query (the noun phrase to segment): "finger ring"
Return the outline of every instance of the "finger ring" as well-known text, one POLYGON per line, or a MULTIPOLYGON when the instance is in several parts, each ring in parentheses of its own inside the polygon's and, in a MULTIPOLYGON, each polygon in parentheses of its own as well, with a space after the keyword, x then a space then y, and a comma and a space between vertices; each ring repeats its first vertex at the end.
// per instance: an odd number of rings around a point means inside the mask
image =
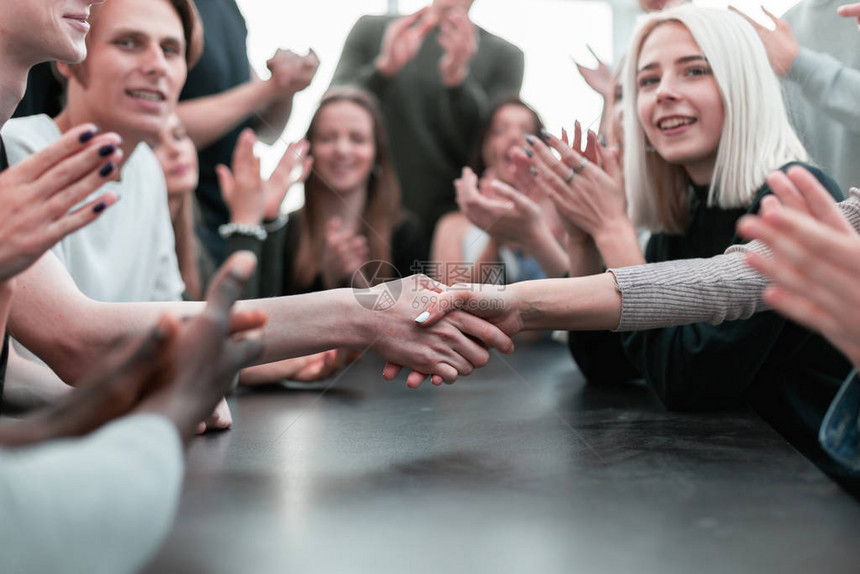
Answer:
POLYGON ((575 169, 571 168, 568 174, 565 176, 563 181, 566 183, 570 183, 573 178, 575 174, 575 169))
POLYGON ((589 163, 587 158, 583 157, 580 163, 577 167, 573 168, 572 167, 572 172, 574 172, 577 174, 581 173, 588 163, 589 163))

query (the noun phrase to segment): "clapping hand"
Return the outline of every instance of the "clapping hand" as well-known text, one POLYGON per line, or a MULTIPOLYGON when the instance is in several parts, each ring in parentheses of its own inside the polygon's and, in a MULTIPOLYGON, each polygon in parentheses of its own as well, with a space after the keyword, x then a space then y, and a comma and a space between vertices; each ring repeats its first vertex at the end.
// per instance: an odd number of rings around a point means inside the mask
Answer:
MULTIPOLYGON (((324 252, 322 266, 323 284, 329 289, 341 286, 356 273, 363 264, 367 262, 369 251, 366 237, 345 228, 340 218, 336 217, 327 222, 324 252)), ((365 284, 352 285, 356 287, 367 287, 363 277, 355 277, 358 281, 365 284)))
POLYGON ((764 302, 791 319, 822 333, 856 365, 860 365, 860 292, 857 288, 860 281, 860 237, 835 205, 831 196, 809 172, 799 167, 791 167, 786 175, 780 172, 771 174, 767 180, 776 197, 764 197, 759 216, 746 216, 738 222, 738 231, 744 238, 761 240, 771 249, 772 258, 749 252, 746 259, 750 265, 774 282, 763 291, 764 302))
POLYGON ((460 85, 468 75, 470 62, 477 49, 477 33, 474 25, 469 18, 466 9, 458 8, 447 11, 442 17, 440 28, 439 42, 444 51, 444 56, 440 59, 439 68, 443 83, 446 87, 454 87, 460 85))
POLYGON ((388 25, 383 38, 381 51, 375 62, 377 70, 386 77, 392 77, 414 58, 428 32, 438 23, 429 7, 426 7, 414 13, 395 20, 388 25))

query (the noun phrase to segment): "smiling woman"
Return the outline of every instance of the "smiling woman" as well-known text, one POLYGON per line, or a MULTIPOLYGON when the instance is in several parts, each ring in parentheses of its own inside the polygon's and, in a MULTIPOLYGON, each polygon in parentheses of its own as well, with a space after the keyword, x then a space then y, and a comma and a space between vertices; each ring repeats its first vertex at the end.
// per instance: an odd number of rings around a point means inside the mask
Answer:
MULTIPOLYGON (((605 169, 571 149, 554 137, 549 144, 561 153, 563 162, 555 159, 546 145, 534 139, 534 167, 540 170, 540 178, 570 226, 589 234, 593 241, 571 246, 571 260, 589 260, 587 250, 597 250, 591 268, 578 268, 580 276, 601 272, 601 262, 608 267, 624 267, 641 263, 714 257, 738 241, 734 224, 743 214, 757 212, 762 197, 771 192, 765 180, 769 172, 805 160, 806 153, 788 122, 779 87, 761 43, 752 27, 732 12, 686 6, 651 15, 639 25, 622 77, 625 143, 623 175, 612 152, 600 150, 605 169), (643 257, 636 240, 635 227, 643 227, 653 232, 643 257), (625 191, 631 214, 628 219, 625 191)), ((713 408, 734 402, 761 389, 779 387, 781 392, 826 374, 838 384, 848 367, 832 347, 782 318, 766 312, 748 320, 712 325, 702 323, 627 333, 570 333, 570 348, 581 370, 591 381, 613 381, 644 377, 670 408, 713 408)), ((809 166, 835 197, 842 197, 833 179, 809 166)))
POLYGON ((357 88, 334 88, 324 95, 307 131, 306 138, 310 144, 309 153, 313 158, 313 168, 305 185, 305 206, 288 220, 287 226, 266 240, 283 252, 280 260, 284 269, 268 280, 264 272, 263 284, 269 283, 275 286, 275 295, 298 293, 355 284, 374 283, 379 271, 383 270, 382 278, 390 276, 392 266, 402 276, 409 275, 422 249, 420 231, 413 219, 401 209, 399 187, 389 155, 388 146, 376 102, 371 95, 357 88))

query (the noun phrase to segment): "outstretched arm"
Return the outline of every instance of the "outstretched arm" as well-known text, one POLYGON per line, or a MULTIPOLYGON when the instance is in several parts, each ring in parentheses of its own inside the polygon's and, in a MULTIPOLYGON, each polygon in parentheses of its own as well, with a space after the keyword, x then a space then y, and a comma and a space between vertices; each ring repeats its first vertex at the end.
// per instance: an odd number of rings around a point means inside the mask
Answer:
MULTIPOLYGON (((266 349, 260 363, 314 353, 333 348, 372 349, 390 361, 416 371, 411 377, 438 376, 449 382, 487 363, 488 351, 470 338, 475 337, 488 346, 509 352, 513 346, 509 338, 495 327, 464 314, 455 315, 440 323, 430 332, 418 330, 412 320, 420 297, 433 295, 443 287, 426 279, 412 278, 375 287, 369 294, 383 299, 384 291, 401 293, 395 304, 383 311, 364 308, 351 290, 341 289, 304 295, 245 301, 236 305, 238 310, 259 310, 269 318, 265 331, 266 349)), ((111 344, 129 332, 135 332, 154 324, 160 314, 168 312, 183 316, 198 313, 203 304, 191 302, 152 303, 102 303, 93 301, 82 295, 58 260, 50 252, 20 277, 10 320, 11 332, 25 345, 46 361, 64 380, 73 384, 80 379, 87 365, 94 363, 111 344)))

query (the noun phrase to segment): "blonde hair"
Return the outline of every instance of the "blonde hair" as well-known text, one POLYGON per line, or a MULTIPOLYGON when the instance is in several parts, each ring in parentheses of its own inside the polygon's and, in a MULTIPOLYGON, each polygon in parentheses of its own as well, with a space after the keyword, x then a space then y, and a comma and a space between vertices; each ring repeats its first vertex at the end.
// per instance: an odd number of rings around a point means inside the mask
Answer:
POLYGON ((670 164, 656 153, 648 153, 646 137, 637 114, 638 85, 636 80, 639 56, 644 43, 654 29, 667 22, 678 22, 687 28, 708 61, 719 89, 724 109, 723 125, 708 196, 708 205, 727 209, 749 206, 769 172, 791 161, 807 161, 808 155, 789 122, 779 83, 770 66, 763 44, 752 26, 738 15, 728 11, 684 5, 648 16, 639 25, 634 35, 623 75, 623 120, 625 137, 624 170, 630 214, 634 225, 654 231, 683 232, 688 220, 689 178, 682 167, 670 164))

